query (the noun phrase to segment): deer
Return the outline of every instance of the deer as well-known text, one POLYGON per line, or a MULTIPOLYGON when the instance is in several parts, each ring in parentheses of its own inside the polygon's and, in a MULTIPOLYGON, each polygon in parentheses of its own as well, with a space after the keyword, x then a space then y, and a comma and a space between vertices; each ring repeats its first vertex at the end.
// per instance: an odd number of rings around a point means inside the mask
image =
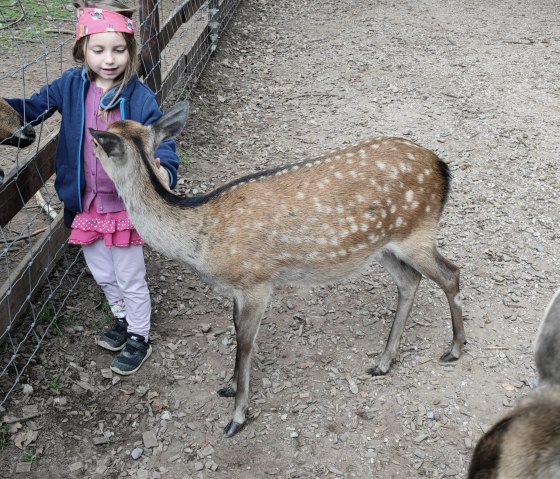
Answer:
MULTIPOLYGON (((19 114, 6 102, 0 97, 0 145, 13 146, 24 148, 32 144, 35 140, 35 132, 32 126, 25 123, 19 114)), ((3 181, 4 177, 4 171, 0 167, 0 185, 3 181)))
POLYGON ((25 124, 21 116, 6 102, 0 97, 0 145, 17 146, 23 148, 32 144, 35 140, 36 135, 32 126, 28 124, 25 124))
POLYGON ((539 379, 538 387, 519 402, 513 410, 502 418, 481 437, 474 450, 468 473, 468 479, 550 479, 560 477, 560 289, 555 294, 549 303, 538 331, 535 343, 535 363, 539 379))
POLYGON ((218 391, 219 396, 235 398, 233 414, 223 433, 229 438, 245 426, 248 407, 251 358, 259 328, 274 286, 281 284, 319 285, 335 282, 360 271, 376 258, 396 282, 398 293, 397 309, 386 346, 377 365, 368 370, 374 376, 386 374, 397 354, 398 345, 422 276, 426 276, 440 286, 448 300, 452 321, 453 336, 451 347, 439 358, 446 363, 460 358, 466 340, 461 305, 458 267, 438 252, 436 241, 439 220, 450 188, 450 168, 432 152, 406 139, 387 137, 369 139, 315 158, 247 175, 227 183, 204 195, 180 197, 168 191, 159 181, 151 164, 155 149, 160 142, 178 136, 187 121, 189 102, 180 102, 149 127, 130 121, 116 121, 105 131, 90 130, 94 149, 103 167, 114 183, 135 227, 147 244, 168 257, 185 263, 218 292, 233 297, 233 321, 237 340, 234 370, 230 383, 218 391))

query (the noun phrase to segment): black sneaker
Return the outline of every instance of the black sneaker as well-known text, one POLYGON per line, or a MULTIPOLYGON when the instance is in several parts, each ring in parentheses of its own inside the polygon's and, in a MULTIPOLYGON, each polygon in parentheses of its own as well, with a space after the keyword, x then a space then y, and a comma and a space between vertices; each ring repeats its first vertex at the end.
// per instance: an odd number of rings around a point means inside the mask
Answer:
POLYGON ((110 369, 115 372, 121 375, 130 375, 137 371, 145 361, 152 354, 152 348, 150 342, 145 340, 146 339, 142 336, 129 333, 126 341, 126 345, 123 351, 118 354, 112 361, 110 369))
POLYGON ((113 328, 106 331, 101 335, 97 342, 97 344, 105 349, 112 351, 119 351, 125 346, 127 338, 127 325, 126 319, 122 318, 117 318, 113 327, 113 328))

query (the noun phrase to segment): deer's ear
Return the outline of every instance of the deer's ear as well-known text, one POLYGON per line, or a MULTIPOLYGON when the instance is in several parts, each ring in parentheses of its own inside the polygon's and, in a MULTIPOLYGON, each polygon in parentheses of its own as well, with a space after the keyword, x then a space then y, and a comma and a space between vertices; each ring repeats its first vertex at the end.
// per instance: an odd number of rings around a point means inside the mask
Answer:
POLYGON ((552 384, 560 385, 560 289, 550 302, 546 311, 538 333, 536 343, 535 360, 540 380, 552 384))
POLYGON ((188 116, 190 105, 188 101, 180 102, 175 105, 158 120, 151 125, 155 133, 156 143, 157 144, 170 139, 177 137, 184 127, 186 123, 188 116))
POLYGON ((101 148, 105 153, 107 157, 116 158, 124 158, 125 147, 124 146, 123 139, 117 135, 106 131, 95 130, 90 128, 89 130, 93 140, 95 149, 101 148))

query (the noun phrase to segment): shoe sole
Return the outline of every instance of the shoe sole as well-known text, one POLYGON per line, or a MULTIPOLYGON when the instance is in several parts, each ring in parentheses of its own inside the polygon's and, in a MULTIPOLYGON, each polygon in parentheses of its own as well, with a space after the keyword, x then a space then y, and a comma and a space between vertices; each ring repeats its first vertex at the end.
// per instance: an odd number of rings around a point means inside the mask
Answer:
POLYGON ((119 346, 118 347, 112 346, 108 343, 100 339, 100 340, 97 341, 97 345, 107 350, 115 352, 121 350, 125 347, 126 343, 126 342, 119 346))
POLYGON ((120 375, 125 376, 130 375, 136 372, 144 363, 150 356, 152 352, 152 348, 150 344, 147 352, 144 358, 140 364, 133 370, 129 371, 123 371, 117 367, 113 366, 110 366, 110 369, 114 372, 120 375))

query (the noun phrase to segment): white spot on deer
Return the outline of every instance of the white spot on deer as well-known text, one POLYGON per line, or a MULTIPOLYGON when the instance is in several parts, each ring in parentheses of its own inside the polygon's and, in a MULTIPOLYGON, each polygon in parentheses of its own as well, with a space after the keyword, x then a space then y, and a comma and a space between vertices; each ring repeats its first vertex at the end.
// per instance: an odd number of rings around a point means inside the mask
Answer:
POLYGON ((347 255, 347 251, 343 249, 342 249, 338 251, 338 255, 342 257, 347 255))
POLYGON ((316 166, 321 164, 323 162, 320 160, 315 160, 314 162, 314 166, 315 164, 316 166))
POLYGON ((365 232, 369 229, 369 225, 367 224, 362 223, 361 225, 360 223, 360 231, 365 232))
POLYGON ((321 237, 317 238, 317 243, 321 245, 326 245, 327 243, 327 239, 324 237, 321 237))
POLYGON ((390 211, 393 215, 397 210, 397 209, 396 205, 392 205, 390 209, 390 211))
POLYGON ((356 200, 359 202, 357 203, 361 203, 365 202, 365 197, 364 199, 363 195, 358 194, 357 196, 356 194, 356 200))
POLYGON ((308 168, 310 168, 314 165, 310 162, 309 162, 304 165, 308 168))
POLYGON ((325 157, 325 163, 329 164, 330 163, 332 162, 332 158, 331 157, 327 157, 326 159, 325 157))
POLYGON ((429 205, 427 205, 425 209, 426 212, 429 213, 431 212, 431 206, 429 205))
POLYGON ((462 300, 460 296, 460 293, 459 293, 454 297, 454 302, 457 307, 462 308, 462 300))
POLYGON ((333 259, 337 257, 337 254, 334 252, 329 252, 327 255, 328 258, 333 259))
POLYGON ((408 190, 405 194, 405 200, 409 203, 411 203, 413 200, 414 196, 414 192, 412 190, 408 190))
POLYGON ((342 214, 344 212, 344 208, 342 206, 338 205, 336 208, 336 212, 340 214, 342 214))
POLYGON ((387 213, 385 209, 381 209, 379 212, 380 215, 383 219, 387 217, 387 213))
POLYGON ((425 170, 424 168, 424 173, 426 177, 430 176, 431 175, 431 171, 430 170, 426 168, 425 170))
POLYGON ((350 229, 352 233, 356 233, 357 232, 359 228, 358 227, 355 223, 352 223, 350 227, 350 229))
POLYGON ((345 229, 341 230, 341 231, 339 235, 342 238, 344 238, 348 236, 349 235, 349 231, 345 229))
POLYGON ((416 158, 414 154, 410 152, 407 153, 407 158, 411 160, 415 160, 416 158))
POLYGON ((372 243, 374 243, 378 240, 378 236, 374 234, 372 234, 368 236, 368 240, 372 243))
POLYGON ((354 155, 355 154, 351 152, 347 152, 346 155, 347 158, 352 158, 354 155))
POLYGON ((292 171, 296 171, 299 170, 299 165, 295 165, 291 167, 292 171))
POLYGON ((334 174, 335 178, 339 179, 340 180, 344 178, 343 174, 337 171, 334 174))
POLYGON ((411 205, 411 208, 414 209, 418 208, 419 204, 419 202, 417 201, 413 201, 411 205))
POLYGON ((341 156, 339 155, 335 155, 335 160, 340 160, 341 158, 341 156))
POLYGON ((378 149, 379 149, 380 145, 379 143, 373 143, 375 144, 371 145, 371 148, 375 150, 378 149))
POLYGON ((361 148, 363 149, 360 149, 358 153, 361 158, 366 158, 367 154, 365 150, 365 149, 361 148))
POLYGON ((417 179, 418 183, 422 184, 424 181, 424 175, 420 173, 419 175, 418 173, 417 179))
POLYGON ((356 178, 357 178, 358 175, 357 175, 356 171, 352 170, 350 170, 349 173, 351 177, 356 178))
POLYGON ((237 250, 235 246, 230 246, 229 249, 229 254, 231 255, 235 255, 237 252, 237 250))
POLYGON ((301 191, 296 194, 296 197, 301 200, 305 199, 305 194, 301 191))
POLYGON ((403 222, 402 218, 400 216, 396 218, 395 225, 397 228, 401 227, 401 226, 403 222))
POLYGON ((377 167, 381 170, 385 170, 386 166, 386 164, 385 163, 380 161, 376 161, 376 163, 377 167))

